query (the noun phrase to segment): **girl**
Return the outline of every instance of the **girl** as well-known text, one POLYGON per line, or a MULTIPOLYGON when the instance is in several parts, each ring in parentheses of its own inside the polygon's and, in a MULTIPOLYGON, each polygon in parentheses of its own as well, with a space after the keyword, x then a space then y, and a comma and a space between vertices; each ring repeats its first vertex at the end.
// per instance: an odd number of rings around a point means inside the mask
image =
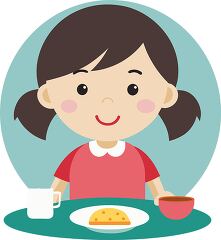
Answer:
POLYGON ((131 136, 141 131, 152 123, 159 114, 165 124, 170 140, 176 139, 186 133, 192 126, 196 118, 201 116, 199 104, 193 96, 187 92, 175 89, 178 77, 178 65, 175 51, 167 35, 155 22, 145 15, 133 9, 127 7, 114 5, 99 5, 82 9, 68 16, 63 20, 50 32, 41 49, 37 65, 37 76, 39 89, 33 90, 23 95, 19 100, 15 108, 14 117, 19 119, 26 129, 39 138, 46 139, 47 129, 56 113, 63 123, 78 134, 93 140, 75 149, 63 160, 55 173, 52 188, 63 193, 68 182, 70 183, 70 199, 100 197, 145 198, 145 182, 149 186, 156 204, 160 196, 172 195, 164 189, 160 179, 160 175, 150 158, 141 150, 121 140, 131 136))

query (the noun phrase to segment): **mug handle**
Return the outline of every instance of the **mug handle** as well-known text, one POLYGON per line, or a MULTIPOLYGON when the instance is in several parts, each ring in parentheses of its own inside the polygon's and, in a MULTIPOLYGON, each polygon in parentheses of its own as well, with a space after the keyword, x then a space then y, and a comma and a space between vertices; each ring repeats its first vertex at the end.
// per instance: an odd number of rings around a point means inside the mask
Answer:
POLYGON ((61 192, 56 191, 52 193, 54 194, 52 195, 58 195, 59 199, 58 204, 53 206, 53 208, 59 208, 61 204, 61 192))

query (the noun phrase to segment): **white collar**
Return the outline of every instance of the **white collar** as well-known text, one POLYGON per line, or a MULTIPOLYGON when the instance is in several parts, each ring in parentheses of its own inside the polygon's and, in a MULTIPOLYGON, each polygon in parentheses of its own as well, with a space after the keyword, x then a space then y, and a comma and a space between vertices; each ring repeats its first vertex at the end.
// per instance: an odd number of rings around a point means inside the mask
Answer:
POLYGON ((91 152, 94 156, 100 157, 105 155, 107 153, 112 156, 115 157, 117 157, 123 154, 125 150, 125 142, 123 141, 118 141, 116 145, 114 147, 110 148, 103 148, 97 144, 98 143, 94 140, 89 142, 89 148, 91 152))

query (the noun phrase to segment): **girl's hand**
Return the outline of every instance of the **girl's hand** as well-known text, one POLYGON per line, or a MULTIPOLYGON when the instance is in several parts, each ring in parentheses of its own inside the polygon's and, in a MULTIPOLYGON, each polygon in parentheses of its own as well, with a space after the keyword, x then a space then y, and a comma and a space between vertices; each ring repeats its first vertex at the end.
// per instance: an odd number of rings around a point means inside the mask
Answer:
POLYGON ((59 196, 57 194, 53 196, 53 203, 58 203, 59 201, 59 196))
POLYGON ((174 194, 170 192, 166 191, 162 192, 155 197, 154 199, 154 203, 157 207, 159 204, 159 198, 161 197, 170 196, 174 196, 174 194))
POLYGON ((154 203, 157 207, 159 204, 159 199, 160 197, 169 196, 174 196, 174 194, 165 190, 163 186, 159 177, 157 178, 156 178, 148 182, 147 182, 153 196, 154 200, 154 203))
MULTIPOLYGON (((53 190, 54 191, 61 192, 61 196, 64 192, 67 184, 67 182, 55 177, 55 178, 51 186, 51 187, 53 190)), ((54 195, 53 200, 54 203, 57 203, 59 201, 59 197, 56 195, 54 195)))

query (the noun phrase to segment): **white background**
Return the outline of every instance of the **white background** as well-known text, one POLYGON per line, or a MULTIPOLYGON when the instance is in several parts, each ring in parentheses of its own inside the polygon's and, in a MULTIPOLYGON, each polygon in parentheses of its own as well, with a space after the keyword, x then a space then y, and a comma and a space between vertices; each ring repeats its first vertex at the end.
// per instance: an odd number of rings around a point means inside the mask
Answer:
MULTIPOLYGON (((67 0, 39 0, 35 1, 25 0, 1 0, 0 7, 0 87, 1 90, 9 66, 19 48, 32 32, 44 22, 56 14, 70 7, 87 1, 67 0)), ((157 0, 135 1, 134 2, 141 3, 156 9, 169 16, 185 28, 195 39, 199 44, 207 56, 214 70, 219 86, 221 85, 221 46, 221 32, 220 28, 221 16, 220 12, 221 8, 221 4, 219 0, 215 1, 189 0, 157 0)), ((207 227, 201 230, 195 232, 172 237, 167 237, 163 239, 192 240, 221 239, 221 202, 220 198, 221 168, 221 160, 220 139, 210 165, 205 173, 198 183, 189 194, 197 199, 195 207, 208 213, 212 218, 212 223, 207 227)), ((16 173, 10 161, 5 149, 2 137, 0 139, 0 235, 0 239, 9 240, 43 240, 51 238, 24 233, 12 229, 4 225, 3 220, 4 216, 8 213, 21 208, 26 207, 26 187, 16 173)))

